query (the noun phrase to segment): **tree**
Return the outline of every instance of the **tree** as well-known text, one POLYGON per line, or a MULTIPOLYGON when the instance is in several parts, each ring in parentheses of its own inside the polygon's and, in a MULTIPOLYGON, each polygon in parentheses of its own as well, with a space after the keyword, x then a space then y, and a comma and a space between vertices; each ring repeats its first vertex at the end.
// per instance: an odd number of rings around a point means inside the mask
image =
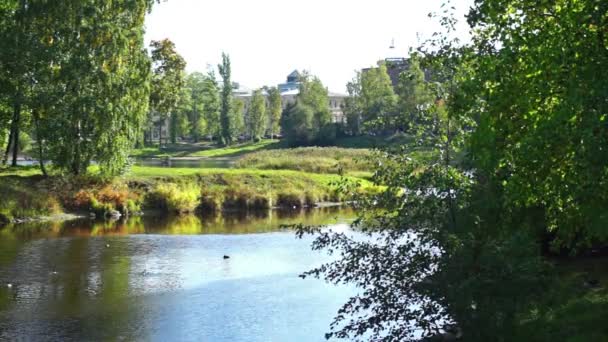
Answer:
POLYGON ((394 92, 393 87, 384 62, 379 62, 377 68, 372 68, 363 72, 360 77, 360 96, 359 105, 362 112, 364 125, 368 131, 377 132, 390 129, 394 127, 394 115, 397 98, 394 92))
POLYGON ((221 100, 220 105, 220 142, 225 145, 229 145, 235 140, 234 124, 231 113, 233 113, 231 108, 232 104, 232 93, 231 70, 230 59, 228 55, 222 52, 222 63, 218 65, 219 72, 222 79, 222 87, 220 97, 221 100))
POLYGON ((55 121, 58 115, 53 113, 54 124, 63 124, 65 135, 74 140, 55 143, 57 139, 48 139, 53 156, 53 164, 60 167, 67 164, 73 174, 84 173, 91 160, 97 160, 103 173, 114 174, 122 172, 127 164, 130 149, 139 135, 148 105, 150 74, 150 62, 143 45, 143 29, 145 14, 150 8, 152 1, 143 0, 131 1, 124 0, 113 2, 92 1, 66 4, 57 8, 56 18, 68 23, 65 41, 58 40, 61 45, 61 55, 68 57, 56 62, 60 69, 59 80, 66 88, 65 105, 62 109, 62 120, 55 121), (123 20, 114 20, 119 14, 123 20))
POLYGON ((407 71, 400 74, 397 88, 399 105, 397 116, 395 119, 395 128, 404 131, 420 126, 413 123, 417 121, 422 120, 421 116, 425 113, 424 109, 431 105, 434 99, 432 96, 429 86, 425 80, 425 75, 420 66, 419 56, 416 54, 412 54, 409 61, 409 66, 407 71))
POLYGON ((245 103, 242 99, 233 97, 232 100, 230 120, 231 120, 233 128, 234 136, 235 139, 238 139, 240 136, 245 134, 247 129, 245 119, 245 103))
POLYGON ((282 115, 281 122, 281 130, 292 146, 303 145, 313 143, 318 143, 325 144, 330 143, 335 138, 336 132, 335 127, 332 123, 332 117, 329 108, 329 100, 327 90, 318 78, 305 73, 301 78, 300 91, 297 98, 296 105, 287 106, 282 115))
MULTIPOLYGON (((353 223, 362 237, 305 227, 299 227, 299 234, 313 233, 318 235, 313 244, 313 249, 326 249, 340 255, 339 259, 307 272, 303 276, 323 277, 334 284, 348 282, 357 285, 360 292, 344 304, 331 326, 333 330, 326 336, 358 341, 378 340, 387 341, 417 341, 424 337, 436 337, 442 334, 463 335, 466 340, 484 341, 500 337, 508 341, 515 331, 516 316, 539 298, 546 283, 542 275, 544 266, 538 253, 539 249, 530 231, 520 230, 509 221, 503 221, 497 193, 482 180, 468 175, 467 164, 455 159, 456 153, 466 142, 468 118, 454 115, 441 102, 424 109, 423 115, 436 119, 415 128, 416 140, 402 147, 407 151, 423 147, 427 152, 422 154, 385 151, 377 154, 374 160, 378 166, 372 181, 383 188, 381 193, 362 196, 359 188, 346 182, 340 186, 356 203, 360 218, 353 223)), ((452 105, 450 95, 436 94, 446 98, 448 106, 452 105)))
POLYGON ((220 120, 220 105, 221 107, 218 84, 214 75, 211 71, 204 79, 202 93, 204 118, 207 124, 206 127, 206 132, 213 140, 213 137, 220 137, 221 133, 220 120))
POLYGON ((42 167, 43 152, 47 154, 56 168, 78 174, 85 172, 91 161, 96 159, 103 173, 114 174, 122 171, 127 163, 129 149, 139 133, 149 94, 149 60, 143 48, 143 20, 153 1, 144 0, 114 1, 49 2, 21 0, 1 3, 3 25, 0 29, 0 40, 4 41, 0 62, 0 78, 7 87, 13 114, 11 120, 11 141, 13 145, 13 157, 15 161, 23 124, 32 120, 35 129, 42 167), (118 16, 122 17, 120 21, 114 20, 118 16))
MULTIPOLYGON (((176 143, 178 137, 184 137, 189 135, 193 132, 192 125, 201 124, 200 118, 192 122, 191 119, 194 115, 192 114, 196 107, 192 98, 192 90, 188 87, 181 88, 182 89, 178 104, 170 118, 170 138, 172 143, 176 143)), ((204 125, 204 120, 202 124, 204 125)))
MULTIPOLYGON (((477 0, 467 17, 474 35, 470 46, 454 47, 442 34, 421 59, 421 63, 432 65, 444 81, 427 88, 433 100, 427 105, 415 106, 415 120, 409 122, 416 138, 410 149, 424 147, 425 153, 383 153, 378 156, 379 167, 373 180, 384 188, 380 194, 357 198, 362 214, 356 225, 366 236, 354 238, 347 234, 314 230, 319 235, 313 246, 317 249, 328 249, 341 258, 304 274, 324 277, 334 283, 350 282, 358 285, 360 292, 343 306, 336 318, 329 337, 391 341, 420 340, 416 333, 435 337, 449 329, 466 341, 522 340, 520 328, 525 320, 551 321, 564 302, 548 304, 544 297, 559 280, 548 277, 541 242, 572 253, 589 246, 604 246, 608 240, 605 215, 598 214, 607 203, 605 175, 608 159, 606 148, 607 70, 599 66, 607 63, 605 26, 608 3, 595 1, 541 1, 532 6, 526 1, 498 0, 477 0)), ((404 93, 415 100, 399 102, 399 106, 407 107, 419 101, 417 88, 422 82, 412 82, 404 93)), ((571 327, 556 327, 550 334, 566 339, 580 339, 571 327)), ((551 337, 527 330, 526 340, 545 340, 551 337)), ((452 26, 450 18, 441 22, 452 26)))
POLYGON ((608 166, 608 151, 605 147, 608 141, 608 102, 606 102, 608 70, 604 67, 608 61, 606 32, 608 3, 594 0, 541 2, 534 6, 527 6, 524 2, 487 0, 476 4, 469 15, 472 28, 479 31, 474 47, 478 52, 471 63, 476 63, 471 79, 462 81, 467 92, 461 94, 461 111, 476 113, 477 130, 471 140, 471 149, 475 151, 474 164, 487 177, 489 182, 502 189, 505 206, 518 214, 518 220, 538 223, 543 240, 558 249, 581 249, 608 241, 608 216, 596 214, 608 205, 608 185, 605 171, 608 166))
POLYGON ((8 138, 8 134, 10 123, 10 112, 1 101, 0 104, 0 151, 3 151, 6 144, 7 144, 8 138))
POLYGON ((265 98, 262 93, 260 89, 254 91, 249 107, 248 114, 248 133, 250 137, 253 141, 258 141, 262 139, 264 135, 266 129, 267 123, 266 118, 266 102, 265 98))
POLYGON ((190 73, 186 78, 186 86, 188 90, 190 101, 187 117, 189 122, 190 134, 194 142, 198 142, 205 133, 207 129, 207 124, 205 116, 205 88, 206 76, 199 72, 190 73))
POLYGON ((329 99, 327 90, 318 77, 305 74, 301 78, 300 91, 298 95, 297 101, 303 105, 308 106, 313 110, 314 114, 311 127, 313 134, 317 139, 319 133, 323 127, 331 123, 331 113, 329 110, 329 99))
POLYGON ((312 124, 314 116, 314 112, 311 107, 300 103, 289 104, 283 113, 281 119, 281 130, 283 134, 290 146, 295 146, 308 145, 313 141, 314 137, 312 129, 312 124))
MULTIPOLYGON (((186 64, 185 60, 176 52, 174 43, 167 39, 159 41, 152 41, 149 46, 152 48, 151 55, 153 66, 152 88, 150 96, 151 121, 155 121, 155 118, 159 118, 157 122, 159 131, 159 146, 162 146, 162 131, 166 121, 171 115, 175 115, 179 102, 180 95, 185 84, 184 75, 184 71, 186 64)), ((176 117, 173 122, 178 122, 176 117)), ((174 132, 171 139, 175 138, 174 132)))
POLYGON ((26 101, 28 87, 35 63, 36 55, 35 49, 40 46, 36 43, 34 33, 29 30, 35 17, 31 15, 38 9, 29 7, 27 1, 21 0, 19 1, 5 1, 0 4, 1 16, 0 23, 2 27, 0 31, 0 41, 3 47, 0 53, 0 60, 4 62, 0 64, 0 80, 2 84, 0 88, 8 96, 8 102, 12 112, 10 123, 8 141, 2 163, 6 164, 12 150, 12 165, 16 167, 19 148, 19 139, 23 126, 24 116, 24 105, 26 101))
POLYGON ((276 87, 272 87, 267 90, 268 96, 268 112, 267 110, 268 117, 268 121, 269 133, 272 139, 274 135, 280 134, 280 126, 282 110, 282 103, 281 96, 279 91, 276 87))
POLYGON ((363 113, 361 102, 361 73, 357 72, 353 80, 347 83, 348 96, 345 100, 344 111, 348 131, 353 135, 358 135, 362 133, 363 113))

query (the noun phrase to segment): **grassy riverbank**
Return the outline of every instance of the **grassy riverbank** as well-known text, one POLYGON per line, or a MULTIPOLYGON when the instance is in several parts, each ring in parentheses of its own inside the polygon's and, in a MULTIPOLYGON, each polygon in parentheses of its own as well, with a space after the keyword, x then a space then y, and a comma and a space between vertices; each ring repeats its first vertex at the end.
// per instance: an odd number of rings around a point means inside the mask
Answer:
MULTIPOLYGON (((52 215, 67 212, 95 213, 97 215, 104 215, 115 210, 127 214, 149 209, 180 213, 199 210, 204 212, 230 210, 268 209, 274 207, 298 207, 311 206, 320 202, 340 202, 342 198, 333 185, 343 178, 333 174, 317 174, 291 170, 217 169, 142 167, 135 166, 128 175, 111 180, 105 180, 95 176, 73 177, 52 176, 44 179, 34 168, 7 169, 0 172, 0 213, 2 221, 52 215)), ((362 191, 371 191, 372 187, 366 180, 350 176, 348 179, 362 183, 362 191)), ((96 174, 93 167, 90 174, 96 174)))
POLYGON ((44 179, 36 166, 0 169, 0 195, 4 199, 0 204, 0 220, 4 221, 60 214, 68 212, 94 213, 99 216, 116 211, 127 214, 147 209, 160 209, 167 212, 178 212, 265 209, 276 207, 298 207, 311 206, 320 202, 338 202, 343 200, 342 195, 337 192, 335 184, 344 178, 362 183, 361 191, 371 191, 372 187, 366 179, 370 178, 372 167, 367 159, 371 154, 371 150, 352 146, 385 145, 400 141, 403 137, 367 138, 356 137, 342 140, 344 147, 318 147, 286 148, 280 140, 265 140, 254 143, 243 143, 228 147, 219 147, 208 142, 192 144, 174 144, 162 149, 151 147, 132 151, 132 155, 141 160, 160 157, 202 159, 222 158, 230 160, 229 167, 220 168, 204 166, 175 168, 143 166, 133 166, 126 175, 110 180, 100 178, 96 166, 89 167, 87 176, 74 177, 55 175, 44 179))

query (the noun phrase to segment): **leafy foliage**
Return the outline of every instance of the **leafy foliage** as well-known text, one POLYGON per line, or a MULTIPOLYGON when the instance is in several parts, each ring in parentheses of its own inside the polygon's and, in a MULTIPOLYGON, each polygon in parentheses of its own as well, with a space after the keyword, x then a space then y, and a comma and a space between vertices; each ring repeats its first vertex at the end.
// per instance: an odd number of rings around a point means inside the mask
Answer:
POLYGON ((273 88, 268 89, 268 108, 267 115, 268 113, 269 131, 271 137, 278 134, 280 131, 280 124, 282 111, 282 107, 281 96, 279 90, 275 87, 271 87, 273 88))
POLYGON ((162 146, 162 129, 166 120, 171 118, 171 141, 175 143, 178 118, 179 112, 177 111, 180 101, 185 83, 183 74, 186 64, 184 59, 176 52, 174 43, 167 39, 159 41, 154 41, 150 42, 153 67, 152 90, 150 96, 150 103, 152 119, 151 121, 155 121, 154 117, 158 117, 157 123, 159 131, 159 145, 162 146))
POLYGON ((223 145, 230 145, 235 139, 235 133, 232 106, 232 89, 230 57, 224 53, 222 55, 222 63, 218 65, 219 73, 222 78, 222 82, 220 110, 219 123, 220 121, 220 140, 223 145))
MULTIPOLYGON (((18 142, 21 129, 29 129, 28 123, 33 121, 41 159, 50 159, 55 167, 76 174, 83 173, 92 160, 97 160, 105 173, 114 174, 121 172, 127 164, 128 151, 138 136, 148 105, 150 74, 150 62, 143 45, 143 24, 145 15, 154 1, 146 0, 128 0, 109 2, 92 0, 75 3, 21 0, 2 2, 0 38, 4 47, 0 56, 0 76, 6 97, 2 100, 12 109, 11 130, 12 142, 18 142)), ((13 160, 16 159, 18 144, 13 143, 13 160)))
MULTIPOLYGON (((301 78, 300 92, 299 92, 296 103, 287 106, 281 118, 281 129, 291 146, 305 145, 325 139, 332 129, 331 114, 328 107, 329 100, 327 90, 323 85, 319 78, 305 73, 301 78)), ((329 136, 335 138, 335 132, 329 136)))
POLYGON ((252 140, 257 141, 262 139, 266 130, 267 123, 266 110, 266 101, 260 89, 254 91, 249 108, 248 115, 248 133, 252 140))
POLYGON ((365 124, 367 130, 376 131, 390 128, 392 124, 396 102, 396 98, 390 78, 387 71, 387 67, 384 62, 380 62, 377 68, 371 68, 361 73, 360 78, 360 90, 359 105, 361 109, 362 119, 365 124))
POLYGON ((217 81, 213 73, 209 73, 203 82, 202 95, 204 106, 204 117, 207 124, 206 133, 212 137, 220 137, 220 99, 217 81))

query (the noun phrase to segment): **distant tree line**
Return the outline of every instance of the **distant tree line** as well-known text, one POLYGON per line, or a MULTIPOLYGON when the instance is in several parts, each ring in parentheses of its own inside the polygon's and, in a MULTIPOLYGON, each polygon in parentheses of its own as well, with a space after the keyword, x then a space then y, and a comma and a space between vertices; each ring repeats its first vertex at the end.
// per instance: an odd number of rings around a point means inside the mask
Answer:
POLYGON ((214 140, 221 144, 226 145, 245 140, 258 141, 267 136, 273 137, 279 134, 279 123, 282 112, 281 95, 275 87, 254 90, 247 102, 242 98, 233 96, 233 86, 230 59, 227 54, 222 54, 222 63, 217 66, 221 81, 217 80, 213 70, 205 74, 198 72, 186 74, 184 61, 175 50, 173 43, 168 40, 151 43, 153 67, 152 92, 150 98, 150 109, 144 139, 145 145, 151 145, 155 131, 161 146, 168 142, 175 143, 180 139, 196 142, 203 140, 214 140), (167 126, 165 122, 169 122, 169 131, 167 136, 163 137, 162 128, 167 126))

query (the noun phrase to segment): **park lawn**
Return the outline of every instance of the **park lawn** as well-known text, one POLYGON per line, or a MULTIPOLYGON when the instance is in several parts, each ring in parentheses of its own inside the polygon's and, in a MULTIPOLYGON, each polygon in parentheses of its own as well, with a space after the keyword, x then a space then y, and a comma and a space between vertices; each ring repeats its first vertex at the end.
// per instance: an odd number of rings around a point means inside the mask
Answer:
POLYGON ((245 154, 266 149, 276 148, 280 148, 282 145, 281 141, 268 139, 257 142, 251 142, 224 147, 209 149, 202 150, 191 153, 187 156, 192 157, 236 157, 241 156, 245 154))
POLYGON ((149 158, 172 157, 182 157, 186 156, 191 153, 202 150, 214 148, 213 144, 209 142, 203 142, 199 143, 189 143, 169 144, 161 149, 157 146, 151 146, 135 149, 130 152, 131 157, 142 158, 149 158))
MULTIPOLYGON (((300 179, 310 180, 316 183, 324 185, 340 181, 344 177, 334 174, 327 174, 313 173, 291 170, 272 170, 227 168, 171 168, 159 167, 133 166, 128 174, 122 177, 126 180, 143 180, 151 178, 176 178, 185 177, 190 178, 216 176, 220 175, 222 176, 238 178, 239 177, 253 177, 271 179, 273 178, 288 181, 296 181, 300 179)), ((360 172, 352 175, 346 175, 345 178, 349 180, 361 182, 362 188, 371 187, 373 184, 364 178, 369 175, 367 172, 360 172)))
POLYGON ((42 175, 42 174, 38 165, 33 166, 28 166, 8 167, 4 168, 0 167, 0 177, 10 176, 23 177, 29 177, 38 175, 42 175))
POLYGON ((267 139, 257 142, 248 142, 225 147, 219 146, 210 142, 204 142, 193 144, 170 144, 160 150, 157 146, 153 147, 147 147, 133 150, 130 155, 136 158, 158 158, 169 157, 173 158, 188 157, 206 158, 215 157, 237 157, 248 153, 270 148, 277 148, 281 145, 281 141, 267 139))

